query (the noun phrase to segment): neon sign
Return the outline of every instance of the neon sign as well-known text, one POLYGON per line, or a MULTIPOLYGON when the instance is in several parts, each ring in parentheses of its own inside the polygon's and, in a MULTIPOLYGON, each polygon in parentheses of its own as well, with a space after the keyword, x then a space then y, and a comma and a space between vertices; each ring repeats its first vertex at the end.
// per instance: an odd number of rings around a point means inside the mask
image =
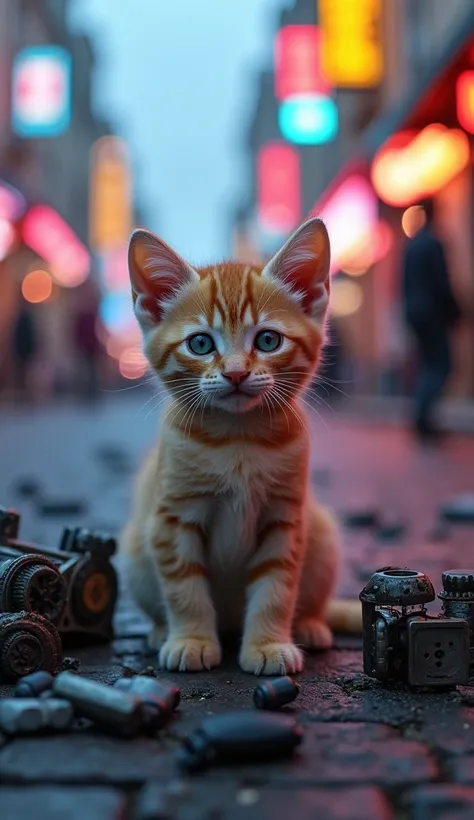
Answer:
POLYGON ((441 189, 466 167, 469 162, 470 153, 469 140, 465 133, 458 129, 450 129, 440 124, 431 124, 418 133, 402 132, 393 137, 383 146, 374 159, 371 171, 371 179, 377 193, 384 202, 395 207, 406 207, 420 199, 431 196, 441 189))
POLYGON ((88 277, 90 266, 90 254, 72 230, 56 211, 46 205, 35 205, 27 213, 23 220, 22 229, 23 242, 47 262, 51 269, 54 279, 60 284, 67 287, 75 287, 82 283, 88 277))
POLYGON ((382 8, 382 0, 318 0, 318 17, 322 34, 321 41, 321 61, 323 70, 329 82, 336 87, 359 88, 369 88, 378 85, 382 81, 384 71, 383 48, 380 30, 380 20, 382 8))
POLYGON ((299 223, 301 216, 300 173, 300 161, 298 153, 293 147, 282 142, 273 142, 265 145, 261 148, 257 158, 258 192, 258 218, 263 229, 279 233, 288 233, 299 223))

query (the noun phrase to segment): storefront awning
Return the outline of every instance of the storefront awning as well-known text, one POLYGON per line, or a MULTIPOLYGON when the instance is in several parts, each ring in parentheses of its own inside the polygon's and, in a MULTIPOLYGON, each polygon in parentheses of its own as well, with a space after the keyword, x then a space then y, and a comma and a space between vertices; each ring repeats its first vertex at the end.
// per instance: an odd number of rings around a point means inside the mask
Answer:
POLYGON ((474 4, 467 12, 451 37, 440 51, 431 66, 415 81, 406 97, 391 109, 378 117, 366 131, 354 153, 371 160, 377 151, 390 136, 402 129, 421 128, 438 117, 442 117, 445 124, 451 127, 458 126, 452 92, 453 85, 463 63, 474 63, 474 4))

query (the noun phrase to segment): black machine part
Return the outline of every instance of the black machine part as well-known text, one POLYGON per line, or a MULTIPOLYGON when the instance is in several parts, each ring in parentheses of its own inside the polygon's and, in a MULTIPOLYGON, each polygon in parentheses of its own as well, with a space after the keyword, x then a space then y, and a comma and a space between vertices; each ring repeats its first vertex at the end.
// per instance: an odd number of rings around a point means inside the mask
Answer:
POLYGON ((214 715, 205 719, 194 733, 184 740, 178 759, 179 764, 185 769, 191 772, 200 770, 216 763, 251 762, 257 760, 271 760, 290 756, 303 739, 303 731, 293 718, 284 715, 253 711, 237 711, 226 714, 214 715))
POLYGON ((373 574, 359 595, 361 602, 378 606, 397 606, 404 607, 425 605, 436 599, 435 591, 432 583, 426 574, 406 568, 388 567, 383 567, 373 574))
POLYGON ((469 601, 474 603, 474 569, 455 569, 453 570, 447 570, 442 573, 442 579, 443 589, 437 596, 444 601, 448 600, 469 601))
POLYGON ((78 553, 84 554, 89 553, 95 557, 100 557, 106 560, 110 559, 115 553, 117 544, 116 539, 105 533, 95 532, 79 527, 71 528, 66 526, 63 531, 60 542, 59 550, 63 552, 78 553))
POLYGON ((469 666, 469 655, 470 635, 467 621, 459 619, 447 619, 442 617, 426 618, 414 618, 409 619, 407 626, 408 634, 408 656, 407 679, 409 685, 417 687, 437 687, 442 688, 468 684, 470 675, 469 666))

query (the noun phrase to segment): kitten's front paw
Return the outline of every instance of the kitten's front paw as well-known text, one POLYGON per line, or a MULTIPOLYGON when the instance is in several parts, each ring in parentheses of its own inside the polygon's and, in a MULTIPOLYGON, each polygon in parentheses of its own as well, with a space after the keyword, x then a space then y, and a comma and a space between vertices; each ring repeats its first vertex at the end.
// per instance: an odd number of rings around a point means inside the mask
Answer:
POLYGON ((262 645, 254 644, 247 644, 242 647, 239 660, 240 665, 243 670, 258 675, 262 674, 267 675, 277 675, 294 674, 303 670, 303 654, 297 647, 290 643, 271 643, 262 645))
POLYGON ((212 637, 207 638, 195 637, 184 638, 178 637, 174 638, 170 636, 162 646, 159 655, 160 666, 165 670, 191 671, 208 670, 220 664, 222 655, 219 643, 212 637))
POLYGON ((333 644, 333 636, 331 631, 324 621, 310 618, 300 620, 295 623, 293 632, 295 641, 307 649, 317 649, 322 650, 331 648, 333 644))

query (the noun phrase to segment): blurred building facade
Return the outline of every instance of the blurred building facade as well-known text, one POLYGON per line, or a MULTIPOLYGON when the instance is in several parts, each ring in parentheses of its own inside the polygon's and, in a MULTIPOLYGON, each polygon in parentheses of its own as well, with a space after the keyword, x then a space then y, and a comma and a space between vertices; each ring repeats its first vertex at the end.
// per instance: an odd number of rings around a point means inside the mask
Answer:
MULTIPOLYGON (((367 13, 367 40, 377 40, 380 53, 379 76, 372 82, 335 84, 330 93, 338 112, 338 133, 322 145, 293 141, 282 133, 281 102, 277 97, 277 47, 272 66, 266 67, 258 78, 259 96, 245 144, 249 158, 246 196, 234 213, 231 236, 235 256, 245 250, 247 257, 265 258, 292 232, 262 226, 262 153, 271 145, 292 149, 297 154, 299 166, 298 192, 300 212, 294 216, 292 229, 309 214, 321 215, 327 223, 333 246, 334 297, 332 318, 344 345, 353 355, 353 391, 363 394, 404 395, 410 391, 411 342, 403 324, 400 307, 400 265, 407 229, 407 208, 417 199, 407 183, 396 188, 392 174, 403 180, 403 151, 421 133, 425 139, 425 157, 433 156, 436 169, 430 174, 437 226, 447 246, 453 285, 465 312, 455 339, 455 370, 449 386, 450 395, 474 400, 474 237, 473 226, 474 40, 474 4, 467 0, 368 0, 346 4, 346 31, 351 19, 348 8, 352 6, 354 34, 362 37, 360 20, 367 13), (459 76, 466 76, 465 117, 460 123, 459 76)), ((298 0, 281 14, 274 44, 285 28, 293 26, 314 26, 323 37, 330 23, 333 37, 337 41, 338 12, 345 4, 326 0, 298 0)), ((371 41, 355 56, 354 67, 370 57, 371 41)), ((341 60, 336 51, 330 57, 341 60)))
POLYGON ((3 214, 13 225, 14 237, 3 249, 0 235, 0 343, 3 354, 0 364, 0 382, 6 390, 14 382, 15 356, 11 341, 20 308, 30 311, 38 330, 38 359, 35 371, 38 383, 48 394, 54 383, 71 384, 75 380, 74 317, 82 300, 90 304, 91 295, 98 292, 98 273, 94 250, 90 245, 90 166, 91 148, 97 141, 113 132, 113 127, 94 113, 92 104, 96 59, 93 44, 87 36, 71 32, 68 23, 68 0, 0 0, 0 50, 2 65, 0 76, 0 220, 2 190, 17 197, 20 211, 12 215, 3 214), (40 49, 45 46, 61 47, 71 60, 70 117, 67 127, 52 135, 42 136, 18 134, 12 123, 12 79, 16 57, 29 47, 40 49), (49 252, 54 256, 56 247, 56 257, 64 263, 64 269, 53 270, 49 252), (35 276, 35 270, 44 271, 43 276, 35 276), (48 289, 48 275, 51 274, 50 293, 48 289), (87 286, 79 287, 87 278, 87 286), (69 261, 72 273, 68 274, 69 261))

